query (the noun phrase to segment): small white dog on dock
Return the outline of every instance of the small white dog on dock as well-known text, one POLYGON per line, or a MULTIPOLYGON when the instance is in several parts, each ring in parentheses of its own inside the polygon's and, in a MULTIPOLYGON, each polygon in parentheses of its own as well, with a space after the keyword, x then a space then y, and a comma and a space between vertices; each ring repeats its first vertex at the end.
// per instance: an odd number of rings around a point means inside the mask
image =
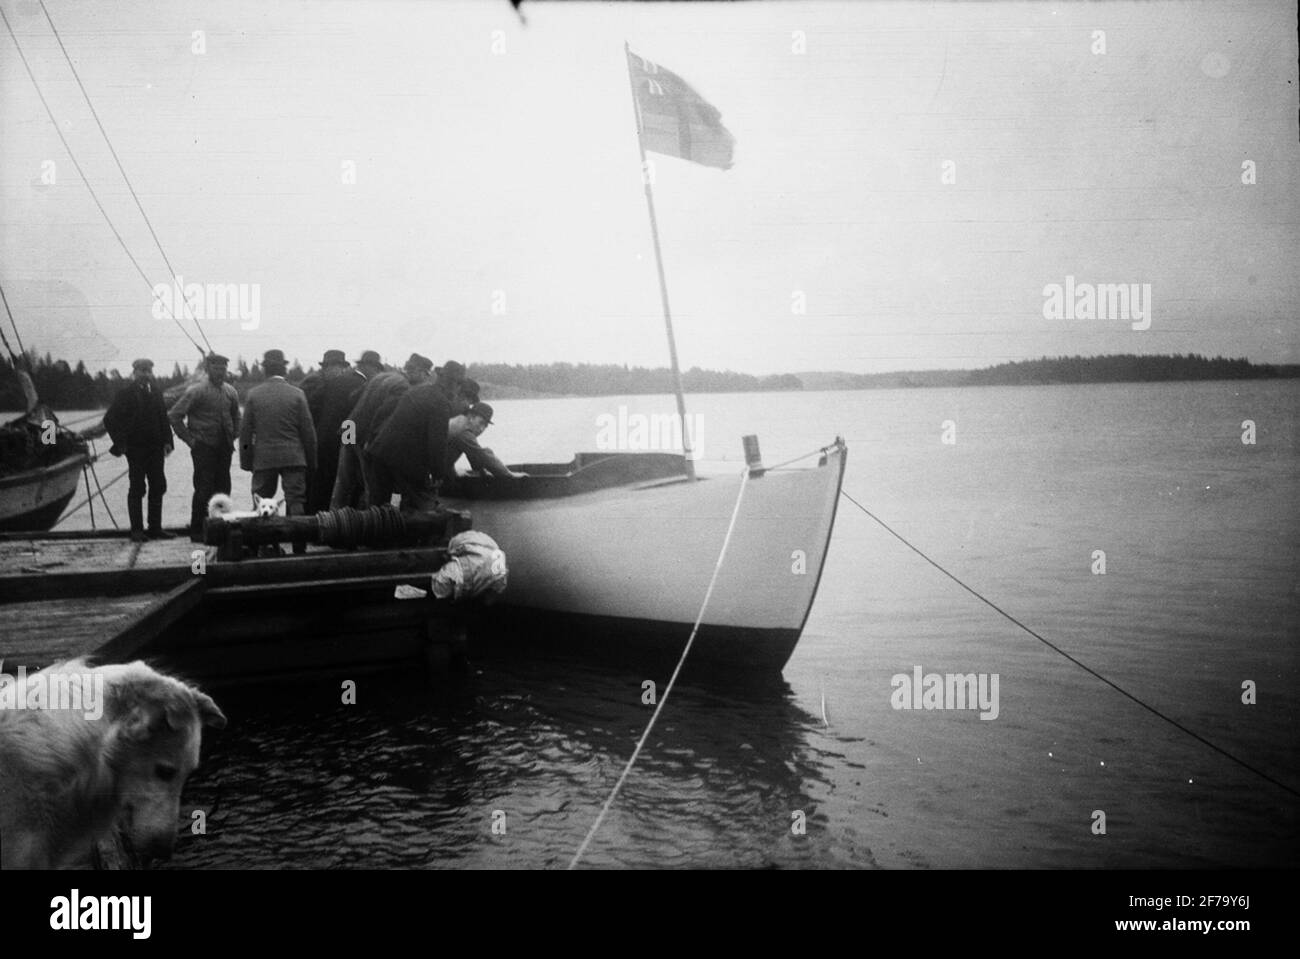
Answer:
POLYGON ((279 498, 263 498, 254 493, 254 511, 242 511, 236 510, 234 502, 228 494, 218 493, 211 497, 208 504, 208 518, 221 518, 227 522, 275 516, 279 515, 283 500, 279 498))
POLYGON ((202 728, 224 728, 226 719, 211 697, 140 662, 94 667, 76 659, 14 680, 3 676, 4 695, 0 697, 0 869, 85 868, 97 843, 119 831, 126 847, 141 860, 169 858, 177 832, 181 788, 199 763, 202 728))

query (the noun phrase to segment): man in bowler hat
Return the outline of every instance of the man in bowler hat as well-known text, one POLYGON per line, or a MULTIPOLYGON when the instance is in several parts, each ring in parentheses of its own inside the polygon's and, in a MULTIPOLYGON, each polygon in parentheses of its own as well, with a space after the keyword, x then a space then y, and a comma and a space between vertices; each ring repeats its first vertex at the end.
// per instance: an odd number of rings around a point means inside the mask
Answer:
POLYGON ((249 392, 245 404, 243 423, 240 434, 240 467, 252 473, 252 493, 263 498, 275 498, 277 485, 283 485, 287 516, 304 515, 306 506, 307 475, 317 464, 316 432, 304 392, 284 379, 288 365, 283 351, 272 349, 264 354, 262 365, 268 379, 249 392))
POLYGON ((316 470, 309 475, 307 510, 312 513, 330 508, 330 502, 340 461, 340 429, 366 382, 366 376, 352 368, 342 350, 326 350, 319 369, 302 380, 301 388, 306 396, 316 431, 318 461, 316 470))

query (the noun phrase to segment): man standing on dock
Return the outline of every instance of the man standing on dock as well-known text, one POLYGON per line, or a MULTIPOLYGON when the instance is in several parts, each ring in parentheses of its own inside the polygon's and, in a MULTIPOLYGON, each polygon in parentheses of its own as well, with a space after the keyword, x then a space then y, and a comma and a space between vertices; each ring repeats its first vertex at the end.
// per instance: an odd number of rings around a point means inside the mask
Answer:
POLYGON ((422 512, 436 505, 436 485, 444 476, 449 422, 465 376, 465 366, 455 361, 450 361, 436 371, 437 381, 416 386, 402 395, 392 413, 377 431, 365 452, 367 490, 371 505, 387 505, 395 492, 401 495, 402 512, 422 512))
POLYGON ((169 418, 176 435, 190 447, 194 470, 191 521, 191 541, 203 542, 203 528, 209 499, 216 493, 230 494, 231 489, 230 467, 235 441, 240 429, 239 398, 234 386, 226 382, 228 358, 212 352, 205 360, 207 380, 191 385, 171 409, 169 418))
POLYGON ((301 383, 316 430, 318 466, 309 478, 307 508, 312 513, 329 508, 340 459, 340 427, 352 409, 367 380, 365 375, 351 367, 342 350, 326 350, 319 371, 309 374, 301 383))
POLYGON ((304 515, 306 506, 307 476, 317 465, 316 431, 304 392, 284 379, 288 365, 282 350, 272 349, 264 354, 262 366, 269 379, 248 393, 240 437, 240 468, 253 472, 252 493, 265 499, 275 498, 277 485, 283 485, 287 516, 304 515))
POLYGON ((368 497, 363 495, 364 503, 359 503, 358 492, 365 493, 366 475, 364 448, 395 408, 400 397, 411 388, 426 381, 433 367, 433 361, 417 353, 412 353, 402 371, 382 372, 368 379, 345 423, 352 423, 351 443, 345 442, 341 445, 338 473, 330 505, 332 509, 369 504, 368 497))
POLYGON ((144 358, 133 361, 132 381, 116 395, 102 421, 113 442, 110 452, 115 456, 127 455, 129 482, 127 502, 132 542, 173 537, 162 529, 162 501, 167 487, 163 460, 173 451, 173 435, 162 393, 153 377, 153 360, 144 358), (148 530, 146 535, 142 506, 148 483, 148 530))

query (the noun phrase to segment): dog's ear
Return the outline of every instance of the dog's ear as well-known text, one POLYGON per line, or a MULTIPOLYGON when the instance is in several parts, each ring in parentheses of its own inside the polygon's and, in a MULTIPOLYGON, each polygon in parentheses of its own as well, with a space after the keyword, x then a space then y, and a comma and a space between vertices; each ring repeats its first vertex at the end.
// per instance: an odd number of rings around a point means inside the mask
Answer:
POLYGON ((120 727, 121 735, 128 740, 141 743, 149 741, 162 732, 164 726, 168 721, 167 711, 157 702, 144 699, 136 699, 126 709, 120 727))
POLYGON ((223 729, 227 724, 227 719, 213 699, 207 695, 196 690, 194 694, 200 719, 203 725, 217 729, 223 729))
POLYGON ((209 696, 191 687, 169 691, 163 707, 167 723, 173 730, 182 731, 188 729, 196 713, 202 725, 219 729, 225 727, 227 719, 209 696))

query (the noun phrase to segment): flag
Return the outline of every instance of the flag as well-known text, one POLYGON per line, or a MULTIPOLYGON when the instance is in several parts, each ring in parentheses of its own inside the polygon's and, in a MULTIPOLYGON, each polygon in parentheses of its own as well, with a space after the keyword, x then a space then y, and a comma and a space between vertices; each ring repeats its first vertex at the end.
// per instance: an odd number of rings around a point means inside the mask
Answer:
POLYGON ((628 62, 641 130, 643 149, 726 170, 731 167, 735 138, 722 124, 720 111, 705 100, 688 84, 674 73, 627 50, 628 62))

